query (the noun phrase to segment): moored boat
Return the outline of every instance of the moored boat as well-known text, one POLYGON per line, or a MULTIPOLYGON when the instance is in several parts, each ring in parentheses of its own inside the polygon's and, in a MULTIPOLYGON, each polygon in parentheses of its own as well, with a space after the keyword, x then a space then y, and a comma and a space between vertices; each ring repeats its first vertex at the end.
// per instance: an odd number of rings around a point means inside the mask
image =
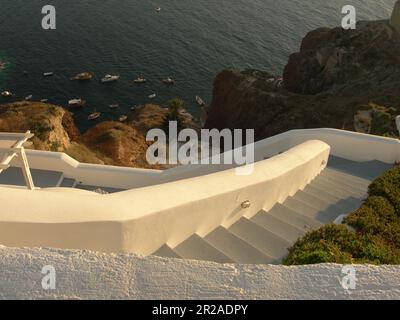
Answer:
POLYGON ((29 96, 26 96, 24 100, 28 101, 31 100, 32 100, 33 96, 31 95, 27 95, 29 96))
POLYGON ((119 104, 113 104, 109 105, 110 110, 111 109, 114 109, 119 108, 119 104))
POLYGON ((41 99, 40 102, 45 103, 49 102, 48 101, 48 99, 41 99))
POLYGON ((9 91, 4 91, 0 94, 4 97, 12 97, 13 95, 13 93, 9 91))
POLYGON ((87 72, 83 72, 81 73, 80 73, 71 78, 71 80, 83 81, 87 81, 92 79, 93 77, 93 75, 91 73, 87 72))
POLYGON ((71 108, 75 108, 84 107, 86 103, 86 101, 85 100, 78 98, 80 99, 73 99, 68 101, 68 106, 71 108))
POLYGON ((43 76, 47 77, 52 76, 55 74, 52 72, 46 72, 42 74, 44 75, 43 76))
POLYGON ((108 83, 117 81, 117 80, 121 77, 117 75, 113 75, 107 74, 106 76, 101 79, 101 83, 108 83))
POLYGON ((128 118, 128 116, 126 115, 122 115, 119 117, 119 121, 122 122, 126 121, 128 118))
POLYGON ((196 96, 195 98, 198 105, 201 106, 205 106, 205 102, 204 101, 200 96, 196 96))
POLYGON ((149 99, 154 99, 156 97, 156 93, 154 93, 148 96, 149 99))
POLYGON ((168 78, 162 79, 162 81, 163 83, 168 85, 172 85, 175 84, 175 80, 171 77, 166 77, 168 78))
POLYGON ((135 106, 131 107, 131 110, 134 111, 140 108, 142 105, 133 105, 135 106))
POLYGON ((88 116, 88 120, 94 120, 98 119, 101 115, 101 113, 99 112, 95 112, 93 113, 88 116))
POLYGON ((134 83, 139 84, 146 83, 147 80, 142 76, 137 77, 139 78, 134 79, 134 83))

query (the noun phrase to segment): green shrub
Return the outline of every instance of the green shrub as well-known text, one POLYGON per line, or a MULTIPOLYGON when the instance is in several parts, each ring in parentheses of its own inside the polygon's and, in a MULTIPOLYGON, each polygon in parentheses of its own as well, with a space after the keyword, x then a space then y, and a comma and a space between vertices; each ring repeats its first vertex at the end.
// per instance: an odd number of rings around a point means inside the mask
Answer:
POLYGON ((343 225, 338 225, 330 224, 322 227, 317 230, 307 233, 304 237, 300 239, 289 249, 289 254, 282 263, 290 265, 323 263, 352 263, 352 256, 342 248, 351 248, 360 247, 355 233, 350 231, 343 225))
POLYGON ((51 143, 50 148, 51 151, 58 152, 61 147, 61 143, 59 141, 55 141, 51 143))
POLYGON ((400 167, 395 167, 376 179, 369 187, 369 197, 360 208, 349 215, 343 222, 354 228, 354 232, 344 225, 327 225, 308 233, 296 242, 289 250, 288 255, 282 263, 290 265, 324 263, 361 263, 384 264, 400 264, 400 167))
POLYGON ((380 196, 386 198, 394 207, 398 216, 400 217, 400 166, 396 166, 396 167, 388 171, 380 177, 375 180, 369 187, 369 196, 380 196))
POLYGON ((44 140, 46 139, 48 134, 54 129, 47 121, 33 121, 30 126, 31 130, 38 139, 44 140))
POLYGON ((165 128, 168 128, 168 125, 170 121, 177 121, 178 130, 180 130, 184 127, 182 127, 182 123, 183 119, 182 118, 181 111, 185 110, 186 108, 185 102, 181 99, 179 98, 175 98, 167 102, 169 112, 168 113, 165 124, 164 123, 165 128))
POLYGON ((384 239, 379 236, 351 231, 344 225, 332 225, 326 225, 317 230, 310 232, 296 242, 289 250, 288 256, 284 259, 283 263, 289 265, 294 265, 324 263, 339 263, 343 264, 354 263, 389 264, 400 264, 400 249, 387 243, 384 239))

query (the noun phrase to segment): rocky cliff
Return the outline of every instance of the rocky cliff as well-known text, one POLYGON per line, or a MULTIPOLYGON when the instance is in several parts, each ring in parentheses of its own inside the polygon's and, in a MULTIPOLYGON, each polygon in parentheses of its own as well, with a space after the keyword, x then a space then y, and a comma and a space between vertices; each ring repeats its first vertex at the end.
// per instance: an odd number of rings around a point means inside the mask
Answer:
POLYGON ((400 101, 400 34, 386 21, 375 21, 371 22, 359 22, 355 30, 351 30, 320 28, 309 33, 302 41, 300 51, 291 55, 281 78, 267 72, 255 70, 236 71, 226 70, 217 75, 214 84, 213 100, 207 114, 206 128, 254 128, 257 140, 288 130, 298 128, 331 127, 351 130, 368 131, 368 126, 357 126, 357 114, 368 106, 379 106, 378 110, 390 110, 389 122, 384 124, 387 129, 383 134, 395 135, 394 116, 399 113, 400 101))
MULTIPOLYGON (((145 105, 130 114, 128 120, 123 123, 114 121, 99 122, 96 126, 81 134, 75 125, 72 114, 64 108, 54 105, 44 103, 24 101, 0 105, 0 132, 24 132, 30 129, 34 134, 31 147, 38 150, 44 150, 64 152, 81 162, 133 167, 163 169, 157 165, 149 165, 146 160, 146 152, 149 144, 145 138, 147 131, 153 128, 164 128, 169 110, 156 105, 145 105)), ((192 117, 187 113, 183 111, 181 116, 183 127, 196 127, 192 117)))
POLYGON ((71 145, 72 141, 77 139, 80 134, 73 121, 72 114, 64 109, 54 105, 41 103, 23 102, 18 102, 14 103, 6 104, 0 106, 0 132, 24 132, 30 129, 35 135, 32 141, 34 149, 45 150, 59 151, 68 149, 71 145))

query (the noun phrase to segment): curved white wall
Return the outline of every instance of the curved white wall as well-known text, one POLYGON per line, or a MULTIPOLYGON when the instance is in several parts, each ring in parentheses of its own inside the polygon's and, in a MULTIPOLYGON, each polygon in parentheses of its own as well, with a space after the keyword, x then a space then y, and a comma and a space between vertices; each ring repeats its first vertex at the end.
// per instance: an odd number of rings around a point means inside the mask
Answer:
POLYGON ((12 246, 47 246, 65 248, 85 248, 99 251, 116 252, 132 252, 149 254, 165 243, 174 246, 195 232, 204 235, 222 223, 227 227, 244 215, 250 217, 263 208, 268 210, 277 202, 281 202, 311 181, 323 168, 330 151, 333 155, 356 161, 366 161, 377 160, 389 163, 400 161, 400 140, 332 129, 312 129, 308 130, 293 130, 255 143, 255 170, 251 176, 236 176, 232 166, 217 166, 197 165, 181 166, 164 171, 123 168, 79 163, 65 154, 31 150, 27 152, 30 165, 34 168, 61 171, 67 176, 87 184, 120 188, 137 188, 106 196, 74 189, 48 189, 29 191, 22 189, 0 187, 0 243, 12 246), (239 204, 250 199, 252 206, 248 209, 241 209, 239 204), (321 141, 307 141, 315 139, 321 141))
POLYGON ((221 224, 228 227, 244 215, 250 217, 263 208, 268 210, 277 202, 282 202, 288 197, 304 187, 325 168, 329 154, 330 146, 320 141, 307 141, 278 156, 255 163, 253 174, 246 176, 235 175, 235 168, 197 177, 105 195, 73 189, 46 189, 30 191, 21 189, 0 188, 0 202, 3 208, 0 212, 0 243, 9 246, 29 246, 90 249, 98 251, 115 252, 132 252, 142 254, 150 254, 166 243, 173 246, 184 240, 195 232, 201 235, 206 234, 221 224), (248 200, 252 203, 249 209, 241 209, 241 203, 248 200))
MULTIPOLYGON (((80 163, 63 153, 27 150, 28 159, 31 168, 59 171, 64 172, 64 176, 75 179, 84 184, 125 189, 139 188, 208 174, 234 167, 233 165, 191 165, 174 167, 165 171, 117 167, 80 163)), ((400 161, 400 140, 334 129, 322 129, 311 129, 293 130, 256 142, 254 147, 255 151, 255 160, 259 161, 274 156, 308 140, 319 140, 328 144, 331 148, 331 154, 336 156, 355 161, 366 161, 377 160, 391 164, 400 161)), ((12 165, 19 166, 19 162, 16 159, 12 165)))

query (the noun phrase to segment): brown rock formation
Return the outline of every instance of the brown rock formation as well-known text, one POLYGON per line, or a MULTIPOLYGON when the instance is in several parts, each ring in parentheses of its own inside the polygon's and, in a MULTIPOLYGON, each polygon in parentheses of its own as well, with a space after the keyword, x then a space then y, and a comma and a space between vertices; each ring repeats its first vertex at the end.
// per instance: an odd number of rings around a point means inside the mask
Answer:
POLYGON ((91 149, 96 151, 108 158, 112 165, 127 166, 145 168, 149 168, 153 167, 148 164, 145 157, 148 146, 144 136, 142 134, 132 127, 122 123, 114 121, 106 121, 98 124, 94 127, 88 130, 82 137, 82 142, 91 149))
MULTIPOLYGON (((0 105, 0 132, 23 132, 30 130, 35 134, 32 147, 39 150, 45 150, 65 152, 80 162, 144 168, 162 169, 163 167, 156 165, 149 165, 146 160, 146 153, 149 143, 144 139, 149 129, 165 127, 169 110, 156 105, 146 105, 134 111, 129 117, 127 124, 113 121, 101 122, 81 135, 75 124, 71 113, 61 107, 45 103, 31 102, 17 102, 8 104, 0 105)), ((182 110, 181 117, 183 126, 197 128, 192 116, 182 110)))
POLYGON ((400 35, 386 22, 360 22, 355 30, 345 30, 341 28, 329 29, 318 29, 309 33, 303 40, 300 52, 291 55, 283 74, 285 86, 289 91, 304 94, 314 94, 358 80, 362 80, 374 73, 380 73, 394 65, 400 66, 400 35))
POLYGON ((40 150, 44 150, 63 151, 67 149, 71 146, 71 142, 79 137, 79 132, 73 121, 72 116, 69 112, 62 108, 54 105, 35 102, 17 102, 8 104, 0 105, 0 131, 11 132, 24 132, 30 129, 35 135, 32 140, 34 148, 40 150))
POLYGON ((385 20, 375 22, 360 22, 355 30, 329 29, 323 28, 310 32, 303 40, 300 52, 292 54, 285 69, 283 86, 278 79, 267 72, 254 70, 236 71, 223 71, 215 78, 213 97, 205 127, 222 129, 227 128, 254 128, 257 140, 292 129, 301 128, 330 127, 354 130, 354 116, 361 106, 374 103, 386 108, 392 107, 398 114, 400 105, 400 35, 385 20))
MULTIPOLYGON (((145 136, 150 129, 156 128, 165 129, 167 124, 168 116, 169 111, 168 108, 163 108, 157 105, 151 104, 147 104, 134 110, 131 115, 128 122, 130 125, 139 131, 145 136)), ((187 128, 192 128, 198 131, 199 126, 191 115, 184 110, 180 111, 180 116, 182 127, 187 128)))

